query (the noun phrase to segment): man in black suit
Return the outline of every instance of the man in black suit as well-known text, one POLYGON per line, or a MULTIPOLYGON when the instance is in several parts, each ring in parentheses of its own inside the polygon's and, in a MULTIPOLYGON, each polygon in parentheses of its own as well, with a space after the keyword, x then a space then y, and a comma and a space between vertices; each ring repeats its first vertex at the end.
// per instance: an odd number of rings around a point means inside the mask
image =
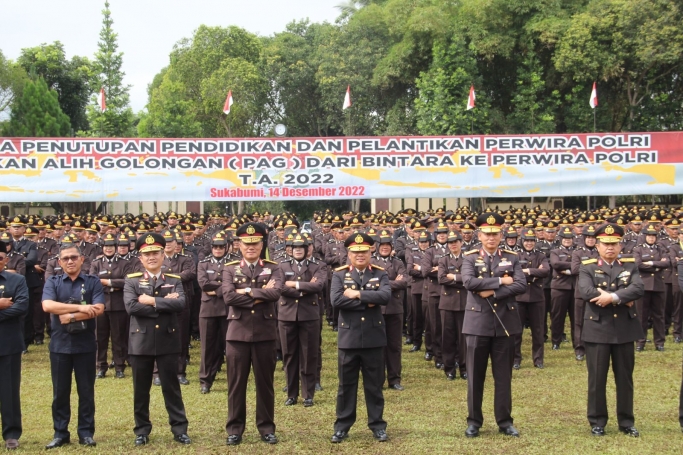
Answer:
POLYGON ((339 384, 336 409, 337 418, 334 425, 335 432, 330 440, 334 443, 340 443, 348 436, 348 432, 356 419, 356 407, 359 371, 363 373, 363 383, 368 415, 368 425, 379 442, 387 441, 386 424, 382 417, 384 406, 382 388, 385 378, 383 352, 387 343, 385 323, 380 306, 389 304, 391 296, 391 288, 387 274, 379 267, 370 265, 370 249, 374 242, 369 235, 362 233, 353 233, 344 242, 351 265, 338 267, 332 277, 331 288, 331 303, 334 308, 339 310, 338 349, 338 368, 339 384))
POLYGON ((468 427, 465 433, 467 437, 477 437, 483 421, 482 405, 484 386, 489 356, 491 359, 495 390, 494 401, 494 412, 500 433, 518 438, 519 433, 514 426, 511 414, 512 402, 511 384, 515 344, 515 336, 523 333, 515 297, 526 290, 526 280, 516 253, 498 248, 502 238, 501 229, 504 219, 500 214, 488 212, 479 216, 476 223, 479 228, 480 248, 466 252, 462 267, 462 277, 465 288, 469 291, 462 332, 466 335, 467 345, 466 361, 468 376, 468 427))
POLYGON ((20 397, 21 365, 22 352, 25 348, 22 327, 22 318, 27 314, 29 298, 25 278, 20 274, 3 272, 6 262, 6 246, 5 242, 0 242, 0 385, 0 419, 2 423, 2 433, 6 449, 11 450, 19 448, 18 440, 22 433, 20 397))
POLYGON ((608 223, 596 229, 597 247, 600 258, 584 260, 579 273, 578 284, 582 298, 586 302, 582 337, 585 347, 588 376, 588 405, 587 416, 594 436, 604 436, 608 417, 606 397, 606 383, 611 358, 617 391, 617 417, 620 431, 632 437, 638 437, 639 433, 634 426, 633 403, 633 372, 635 360, 634 342, 644 337, 634 304, 644 293, 644 286, 634 258, 617 259, 622 247, 623 228, 616 224, 608 223))
POLYGON ((155 233, 148 233, 140 236, 135 243, 144 271, 128 274, 124 286, 124 302, 126 310, 131 317, 128 350, 133 377, 134 396, 135 436, 135 445, 144 445, 148 443, 152 426, 149 415, 150 390, 156 361, 163 396, 174 440, 182 444, 190 444, 191 440, 187 434, 188 425, 177 372, 177 359, 181 350, 178 314, 185 308, 185 297, 180 276, 161 272, 166 242, 162 235, 155 233))
POLYGON ((28 312, 24 319, 24 337, 27 353, 28 345, 34 343, 34 334, 33 319, 34 307, 40 304, 41 298, 41 289, 43 282, 39 274, 35 269, 35 265, 38 264, 38 255, 37 244, 24 236, 26 229, 26 218, 20 215, 12 218, 9 223, 12 237, 12 249, 23 256, 25 260, 25 276, 27 285, 29 289, 29 301, 28 312))

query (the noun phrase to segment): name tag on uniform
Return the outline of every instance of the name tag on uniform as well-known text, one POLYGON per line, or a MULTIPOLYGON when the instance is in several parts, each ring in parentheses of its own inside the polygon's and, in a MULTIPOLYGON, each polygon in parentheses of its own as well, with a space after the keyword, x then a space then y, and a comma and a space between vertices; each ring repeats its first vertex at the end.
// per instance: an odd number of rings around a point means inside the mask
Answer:
POLYGON ((99 272, 100 275, 105 274, 109 273, 108 272, 107 270, 104 270, 99 272))
POLYGON ((162 285, 161 288, 171 288, 176 286, 173 284, 164 284, 166 285, 162 285))
POLYGON ((294 274, 294 272, 285 272, 285 276, 293 276, 294 274))
POLYGON ((511 262, 507 261, 502 261, 499 263, 499 267, 503 267, 512 265, 511 262))
POLYGON ((272 274, 272 270, 270 269, 265 269, 258 275, 261 276, 268 275, 272 274))
POLYGON ((617 278, 625 278, 631 275, 631 273, 625 270, 619 274, 617 278))
POLYGON ((375 281, 379 281, 379 278, 375 277, 374 277, 370 279, 369 278, 369 282, 375 281))
POLYGON ((215 271, 213 270, 207 270, 207 273, 215 273, 215 271))

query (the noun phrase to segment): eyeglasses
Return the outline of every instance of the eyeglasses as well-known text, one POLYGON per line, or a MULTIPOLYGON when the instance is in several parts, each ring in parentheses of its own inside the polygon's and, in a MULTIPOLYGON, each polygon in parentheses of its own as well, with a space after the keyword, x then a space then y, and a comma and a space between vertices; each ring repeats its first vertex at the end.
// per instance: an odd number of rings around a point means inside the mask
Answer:
POLYGON ((62 262, 68 263, 69 262, 75 262, 81 257, 78 255, 71 255, 73 256, 69 256, 61 257, 60 260, 62 262))

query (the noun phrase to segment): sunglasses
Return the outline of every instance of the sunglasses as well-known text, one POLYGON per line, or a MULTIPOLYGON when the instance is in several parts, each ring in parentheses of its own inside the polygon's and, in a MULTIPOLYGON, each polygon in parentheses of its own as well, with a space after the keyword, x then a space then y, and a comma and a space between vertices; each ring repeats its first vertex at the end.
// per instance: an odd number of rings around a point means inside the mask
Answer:
POLYGON ((60 260, 62 262, 68 263, 69 262, 75 262, 81 257, 78 255, 71 255, 73 256, 69 256, 61 257, 60 260))

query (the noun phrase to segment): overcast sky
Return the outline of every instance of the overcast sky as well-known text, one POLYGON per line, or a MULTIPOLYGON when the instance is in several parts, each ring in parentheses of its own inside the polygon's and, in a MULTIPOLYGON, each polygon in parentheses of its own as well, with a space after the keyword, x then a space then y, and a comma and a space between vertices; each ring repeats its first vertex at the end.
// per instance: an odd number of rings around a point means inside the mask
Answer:
MULTIPOLYGON (((144 108, 147 101, 146 88, 160 69, 167 65, 170 51, 177 41, 185 37, 191 37, 194 30, 203 24, 211 26, 223 26, 236 25, 261 36, 268 36, 284 30, 286 24, 294 20, 309 18, 311 22, 333 22, 340 12, 335 6, 345 2, 342 0, 110 0, 110 9, 114 23, 113 27, 118 36, 119 50, 124 53, 123 68, 126 83, 132 86, 130 92, 132 109, 136 112, 144 108)), ((105 0, 4 0, 0 10, 0 49, 8 59, 17 59, 22 48, 59 41, 63 43, 68 59, 77 54, 92 59, 97 48, 105 0)))

